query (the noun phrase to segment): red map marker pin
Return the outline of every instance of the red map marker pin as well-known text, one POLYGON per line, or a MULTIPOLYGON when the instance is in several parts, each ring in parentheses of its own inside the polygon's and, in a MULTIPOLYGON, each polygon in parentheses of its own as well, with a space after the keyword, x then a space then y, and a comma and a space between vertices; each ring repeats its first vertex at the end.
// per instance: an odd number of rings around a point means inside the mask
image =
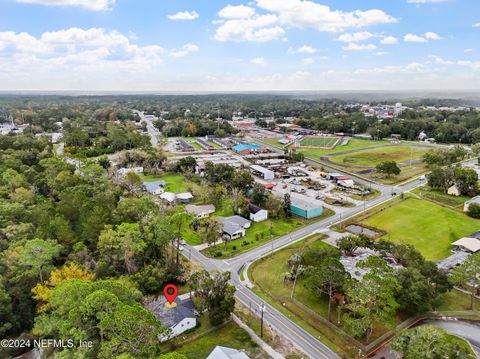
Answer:
POLYGON ((172 304, 177 296, 178 292, 178 290, 176 286, 172 284, 169 284, 165 286, 163 291, 166 298, 170 305, 171 304, 172 304))

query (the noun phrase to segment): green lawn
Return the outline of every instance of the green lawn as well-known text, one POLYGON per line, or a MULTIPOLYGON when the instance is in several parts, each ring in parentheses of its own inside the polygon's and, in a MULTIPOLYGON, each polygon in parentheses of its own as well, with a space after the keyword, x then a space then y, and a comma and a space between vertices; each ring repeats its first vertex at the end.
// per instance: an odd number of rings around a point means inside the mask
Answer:
POLYGON ((440 203, 453 209, 463 212, 464 203, 472 198, 465 196, 457 196, 459 197, 449 195, 439 190, 434 190, 427 186, 417 188, 412 192, 428 200, 435 202, 440 203))
POLYGON ((254 341, 250 337, 247 332, 238 326, 233 322, 229 322, 225 325, 205 334, 203 334, 212 328, 208 321, 208 317, 204 315, 198 319, 200 326, 190 332, 164 344, 163 347, 165 351, 176 351, 183 354, 192 359, 205 359, 217 345, 245 350, 250 357, 261 358, 268 358, 254 341))
MULTIPOLYGON (((307 248, 315 247, 330 246, 321 240, 325 238, 323 235, 316 234, 283 249, 254 263, 249 269, 248 274, 250 279, 256 285, 253 289, 255 293, 268 302, 297 324, 314 336, 318 338, 331 349, 340 354, 345 354, 345 357, 354 357, 358 352, 358 348, 341 336, 337 335, 332 329, 314 317, 300 306, 295 303, 297 301, 306 306, 326 319, 327 316, 328 300, 326 296, 317 296, 305 287, 303 281, 299 280, 296 286, 295 293, 295 302, 290 299, 292 287, 292 282, 284 286, 283 279, 283 274, 288 271, 287 264, 288 259, 295 253, 301 253, 307 248)), ((337 314, 336 307, 332 306, 332 317, 336 318, 337 314)))
POLYGON ((257 223, 252 222, 252 224, 250 228, 246 230, 246 236, 232 241, 228 242, 226 248, 224 243, 217 244, 216 246, 208 247, 202 251, 203 254, 210 257, 223 258, 230 258, 250 250, 270 241, 270 225, 272 225, 272 239, 285 235, 294 231, 309 223, 331 216, 334 212, 325 208, 324 214, 320 217, 310 220, 305 220, 298 217, 294 217, 289 219, 285 219, 275 220, 269 219, 265 221, 257 223))
MULTIPOLYGON (((378 141, 368 140, 364 139, 352 138, 347 145, 343 146, 339 145, 334 149, 329 150, 319 149, 297 149, 297 152, 304 153, 306 157, 318 160, 321 156, 347 151, 373 147, 388 144, 391 142, 386 140, 378 141)), ((272 139, 262 139, 262 141, 271 145, 275 147, 282 148, 285 146, 280 144, 277 138, 272 139)))
MULTIPOLYGON (((470 310, 471 297, 468 295, 458 290, 455 289, 442 295, 442 302, 436 310, 441 311, 466 311, 470 310)), ((478 312, 480 309, 480 299, 474 299, 474 307, 478 312)))
POLYGON ((185 177, 177 174, 166 174, 168 175, 153 176, 149 175, 145 175, 142 177, 145 182, 154 182, 160 180, 164 180, 166 183, 165 191, 170 192, 179 193, 189 191, 188 183, 185 179, 185 177))
MULTIPOLYGON (((248 276, 255 285, 253 289, 259 296, 271 304, 296 323, 323 342, 337 353, 345 353, 347 357, 354 357, 358 350, 349 340, 337 334, 330 328, 314 317, 307 311, 290 299, 292 287, 292 283, 283 284, 283 274, 288 271, 287 260, 295 253, 301 253, 308 248, 324 246, 328 246, 320 235, 313 235, 305 239, 283 249, 254 263, 248 270, 248 276)), ((303 280, 299 279, 295 291, 295 300, 314 311, 324 318, 327 317, 328 299, 324 296, 316 296, 304 286, 303 280)), ((456 289, 443 295, 441 303, 437 310, 442 311, 464 311, 469 309, 470 297, 456 289)), ((374 328, 373 338, 378 337, 389 329, 379 322, 374 328)), ((332 308, 332 317, 336 325, 337 311, 335 304, 332 308)), ((396 319, 396 325, 406 319, 400 312, 396 319)), ((476 300, 476 309, 480 308, 480 300, 476 300)))
POLYGON ((368 150, 359 152, 340 155, 331 157, 330 160, 338 164, 344 165, 355 166, 375 167, 377 165, 385 161, 395 161, 398 163, 409 161, 411 159, 415 160, 420 158, 429 150, 427 149, 407 146, 401 145, 403 146, 392 146, 368 150))
POLYGON ((429 260, 438 261, 448 256, 451 250, 451 243, 480 229, 480 221, 469 217, 464 214, 452 210, 435 204, 431 202, 414 198, 409 198, 372 216, 360 222, 366 225, 378 228, 388 233, 382 238, 398 243, 404 243, 411 244, 429 260))

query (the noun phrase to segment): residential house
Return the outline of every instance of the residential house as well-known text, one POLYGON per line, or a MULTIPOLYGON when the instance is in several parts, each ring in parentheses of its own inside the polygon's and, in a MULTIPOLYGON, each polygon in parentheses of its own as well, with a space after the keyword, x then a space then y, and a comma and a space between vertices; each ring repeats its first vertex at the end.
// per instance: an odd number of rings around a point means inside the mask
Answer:
POLYGON ((160 335, 158 338, 160 342, 164 342, 181 334, 197 326, 197 321, 194 304, 192 300, 188 298, 181 299, 180 297, 177 297, 173 305, 169 305, 164 296, 161 296, 159 299, 153 302, 146 304, 146 309, 153 313, 157 319, 161 322, 164 327, 170 329, 169 333, 160 335))
POLYGON ((220 346, 216 346, 212 352, 211 352, 207 358, 208 359, 249 359, 249 358, 244 352, 234 349, 226 347, 220 346))
POLYGON ((232 240, 246 236, 246 230, 251 226, 251 222, 244 218, 236 215, 229 217, 218 217, 223 226, 223 233, 228 239, 232 240))
POLYGON ((189 192, 183 192, 185 193, 180 193, 176 194, 176 199, 177 203, 181 203, 184 204, 189 203, 193 200, 194 196, 189 192))
POLYGON ((200 219, 207 218, 211 214, 215 212, 215 206, 213 205, 192 205, 190 204, 185 207, 186 212, 200 219))
POLYGON ((480 204, 480 196, 476 196, 469 200, 464 203, 464 212, 467 212, 469 210, 469 206, 472 204, 477 203, 475 204, 480 204))
POLYGON ((249 219, 254 222, 260 222, 265 221, 268 217, 268 211, 254 204, 250 204, 248 205, 249 215, 249 219))
POLYGON ((165 192, 161 194, 160 193, 160 198, 164 200, 170 204, 171 204, 175 203, 176 199, 176 194, 171 192, 165 192))
POLYGON ((118 171, 118 172, 121 176, 125 176, 128 173, 132 172, 137 174, 141 174, 144 172, 144 168, 140 166, 138 167, 137 167, 120 168, 118 171))
POLYGON ((476 238, 464 237, 452 243, 452 245, 456 251, 463 251, 468 253, 472 253, 472 254, 480 252, 480 240, 476 238))
POLYGON ((158 180, 160 181, 150 182, 145 182, 143 183, 147 191, 153 194, 158 195, 164 193, 164 189, 166 185, 166 182, 163 180, 158 180))

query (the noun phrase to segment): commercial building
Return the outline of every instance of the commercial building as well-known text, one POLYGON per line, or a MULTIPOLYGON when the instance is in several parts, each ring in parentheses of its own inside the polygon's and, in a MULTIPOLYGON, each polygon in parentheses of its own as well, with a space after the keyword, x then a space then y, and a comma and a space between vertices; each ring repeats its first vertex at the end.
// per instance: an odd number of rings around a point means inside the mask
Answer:
POLYGON ((291 204, 290 208, 292 213, 303 218, 309 219, 317 217, 323 214, 324 209, 321 203, 315 200, 313 200, 305 196, 295 194, 291 194, 291 204))
POLYGON ((251 165, 250 168, 254 173, 258 174, 265 180, 273 180, 275 177, 275 173, 272 171, 264 167, 257 165, 251 165))

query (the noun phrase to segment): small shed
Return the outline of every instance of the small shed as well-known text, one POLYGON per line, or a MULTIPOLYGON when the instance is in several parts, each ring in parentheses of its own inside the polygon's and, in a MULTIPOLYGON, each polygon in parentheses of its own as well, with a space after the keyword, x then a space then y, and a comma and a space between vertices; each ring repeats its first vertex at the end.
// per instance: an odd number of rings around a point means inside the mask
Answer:
POLYGON ((452 185, 452 186, 448 188, 447 193, 448 195, 455 196, 460 196, 461 194, 457 186, 456 185, 452 185))
POLYGON ((254 222, 260 222, 264 221, 268 219, 268 211, 254 204, 249 204, 248 207, 250 220, 254 222))

